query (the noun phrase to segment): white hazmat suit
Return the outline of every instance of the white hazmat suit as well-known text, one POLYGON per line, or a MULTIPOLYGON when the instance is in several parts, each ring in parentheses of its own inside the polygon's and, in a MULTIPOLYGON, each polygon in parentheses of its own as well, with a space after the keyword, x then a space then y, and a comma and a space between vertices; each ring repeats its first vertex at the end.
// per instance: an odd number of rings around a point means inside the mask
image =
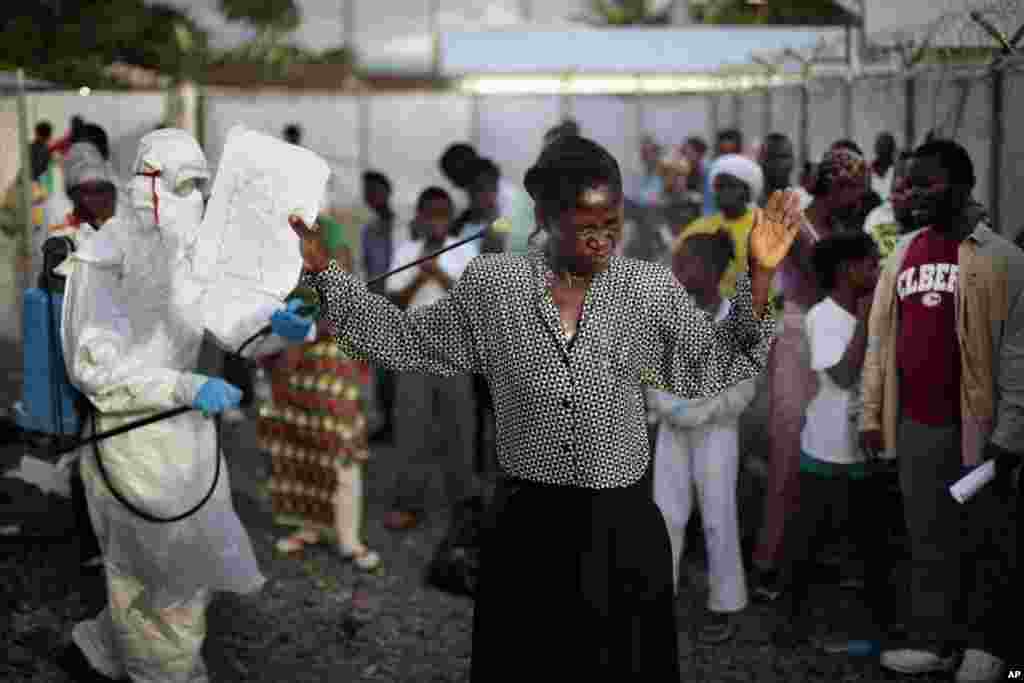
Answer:
MULTIPOLYGON (((164 128, 142 139, 128 190, 132 210, 118 215, 71 257, 62 322, 62 341, 69 377, 96 409, 96 431, 104 431, 170 408, 192 405, 207 377, 194 373, 203 336, 200 287, 190 279, 194 249, 203 211, 203 199, 197 184, 210 178, 206 158, 196 141, 185 131, 164 128)), ((101 475, 92 445, 82 451, 82 472, 91 519, 102 549, 110 603, 97 618, 76 624, 72 638, 96 670, 112 678, 128 677, 137 683, 197 683, 209 680, 199 652, 206 633, 205 612, 212 591, 254 592, 265 584, 247 534, 232 507, 227 469, 222 460, 219 481, 212 498, 191 517, 172 523, 147 522, 114 498, 101 475)), ((196 410, 100 442, 100 455, 115 489, 134 506, 156 517, 174 517, 194 507, 211 487, 219 454, 214 422, 196 410)))

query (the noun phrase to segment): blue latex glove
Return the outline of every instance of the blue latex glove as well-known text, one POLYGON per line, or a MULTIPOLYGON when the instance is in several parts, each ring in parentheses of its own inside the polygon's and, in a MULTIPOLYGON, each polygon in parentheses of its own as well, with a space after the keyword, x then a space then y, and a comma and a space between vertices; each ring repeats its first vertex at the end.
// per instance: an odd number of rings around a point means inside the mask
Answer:
POLYGON ((193 403, 193 407, 201 411, 206 415, 215 414, 239 405, 243 395, 242 391, 233 385, 219 378, 210 378, 201 387, 193 403))
POLYGON ((312 318, 300 316, 296 312, 305 304, 300 300, 290 300, 287 305, 286 309, 277 311, 271 316, 271 325, 273 333, 292 342, 300 342, 305 340, 313 324, 312 318))

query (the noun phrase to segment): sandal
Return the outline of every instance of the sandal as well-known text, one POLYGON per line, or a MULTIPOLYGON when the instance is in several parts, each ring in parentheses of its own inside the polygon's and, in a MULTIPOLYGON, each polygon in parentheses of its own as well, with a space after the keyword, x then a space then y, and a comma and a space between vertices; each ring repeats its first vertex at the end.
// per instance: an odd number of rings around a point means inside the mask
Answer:
POLYGON ((384 520, 384 526, 388 529, 394 531, 407 531, 416 528, 420 522, 420 517, 417 513, 398 510, 388 513, 384 520))
POLYGON ((381 562, 379 554, 365 547, 359 551, 353 551, 342 548, 339 551, 344 560, 352 562, 355 566, 361 570, 369 572, 374 570, 380 566, 381 562))
POLYGON ((319 532, 311 530, 302 530, 287 537, 278 540, 275 544, 275 548, 280 552, 286 554, 291 554, 301 551, 306 545, 317 544, 320 540, 320 536, 319 532))

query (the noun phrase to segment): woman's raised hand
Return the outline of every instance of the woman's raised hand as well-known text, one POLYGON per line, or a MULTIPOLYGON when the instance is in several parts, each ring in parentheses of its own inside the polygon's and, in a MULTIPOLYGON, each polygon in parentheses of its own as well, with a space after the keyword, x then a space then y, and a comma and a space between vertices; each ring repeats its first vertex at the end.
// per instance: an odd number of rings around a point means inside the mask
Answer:
POLYGON ((292 214, 289 218, 289 223, 294 232, 298 235, 301 241, 301 252, 306 270, 316 273, 326 269, 331 259, 318 226, 311 228, 306 225, 302 218, 292 214))
POLYGON ((774 192, 770 197, 765 208, 761 210, 756 210, 754 223, 750 238, 750 251, 752 259, 757 266, 765 270, 774 270, 785 257, 792 245, 804 220, 800 207, 800 199, 798 194, 791 190, 774 192))

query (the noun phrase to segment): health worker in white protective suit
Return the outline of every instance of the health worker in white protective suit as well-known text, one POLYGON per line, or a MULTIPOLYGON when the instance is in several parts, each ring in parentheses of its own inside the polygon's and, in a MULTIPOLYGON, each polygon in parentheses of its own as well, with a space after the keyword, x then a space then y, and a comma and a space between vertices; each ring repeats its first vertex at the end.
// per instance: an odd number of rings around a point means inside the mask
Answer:
POLYGON ((210 176, 206 158, 195 139, 182 130, 162 129, 143 137, 128 185, 132 210, 118 215, 71 257, 62 322, 62 341, 69 377, 93 405, 97 433, 174 407, 191 406, 197 409, 82 448, 81 467, 91 519, 101 546, 108 587, 108 606, 95 618, 75 625, 71 645, 61 657, 61 664, 87 680, 126 679, 140 683, 197 683, 209 680, 199 652, 206 633, 206 609, 213 591, 254 592, 265 584, 248 536, 232 506, 227 469, 219 452, 218 435, 210 415, 238 405, 242 393, 227 382, 195 373, 203 332, 199 287, 189 278, 204 205, 200 188, 210 176), (162 519, 177 517, 197 506, 218 479, 211 498, 192 515, 172 523, 148 521, 114 497, 98 465, 97 454, 113 488, 139 512, 162 519))

